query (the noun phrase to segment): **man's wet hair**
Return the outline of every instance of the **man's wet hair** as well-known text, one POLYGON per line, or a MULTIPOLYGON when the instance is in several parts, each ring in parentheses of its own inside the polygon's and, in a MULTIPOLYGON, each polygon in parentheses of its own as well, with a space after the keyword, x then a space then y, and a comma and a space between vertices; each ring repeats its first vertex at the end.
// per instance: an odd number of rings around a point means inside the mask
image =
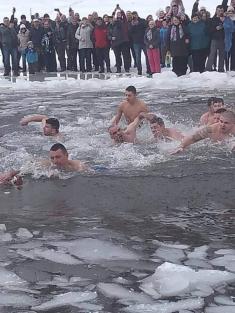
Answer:
POLYGON ((222 103, 224 106, 224 100, 221 98, 215 98, 214 104, 215 103, 222 103))
POLYGON ((165 124, 162 118, 155 116, 153 116, 150 120, 150 124, 155 124, 156 123, 160 126, 164 126, 165 124))
POLYGON ((220 108, 216 110, 215 113, 216 113, 220 114, 225 112, 228 110, 225 108, 220 108))
POLYGON ((64 145, 60 143, 57 143, 53 145, 50 149, 50 151, 56 151, 61 150, 64 154, 68 154, 67 150, 64 145))
POLYGON ((216 97, 210 97, 207 102, 207 103, 210 108, 211 104, 212 106, 215 101, 216 97))
POLYGON ((126 91, 131 92, 136 95, 137 92, 135 87, 133 86, 128 86, 126 89, 126 91))
POLYGON ((52 125, 50 126, 58 132, 59 132, 60 125, 58 119, 54 118, 50 118, 46 119, 46 124, 52 125))

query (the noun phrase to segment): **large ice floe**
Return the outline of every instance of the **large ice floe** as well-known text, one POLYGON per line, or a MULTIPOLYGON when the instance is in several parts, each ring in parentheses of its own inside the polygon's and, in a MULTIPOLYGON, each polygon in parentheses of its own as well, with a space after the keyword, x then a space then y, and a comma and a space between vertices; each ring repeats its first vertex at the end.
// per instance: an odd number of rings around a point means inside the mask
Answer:
POLYGON ((213 287, 226 282, 230 282, 235 281, 235 274, 226 271, 214 270, 200 270, 196 271, 186 266, 173 264, 171 263, 165 262, 157 268, 154 274, 144 279, 140 287, 142 290, 156 299, 181 295, 190 294, 196 296, 208 296, 214 292, 213 287))

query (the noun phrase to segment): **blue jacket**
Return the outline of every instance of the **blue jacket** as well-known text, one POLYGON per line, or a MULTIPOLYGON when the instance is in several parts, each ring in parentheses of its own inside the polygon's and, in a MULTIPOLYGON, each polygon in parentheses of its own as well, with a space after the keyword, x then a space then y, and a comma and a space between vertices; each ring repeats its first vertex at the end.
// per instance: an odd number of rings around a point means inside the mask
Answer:
POLYGON ((168 29, 168 27, 161 27, 160 30, 160 41, 161 47, 166 47, 167 45, 168 29))
POLYGON ((225 38, 225 51, 228 52, 231 50, 233 37, 233 33, 235 30, 235 25, 233 21, 228 17, 226 17, 223 23, 225 38))
POLYGON ((26 59, 28 63, 29 64, 33 64, 37 62, 38 62, 38 54, 35 49, 31 48, 26 48, 25 53, 26 51, 26 59))
POLYGON ((188 27, 188 31, 190 39, 190 49, 192 50, 196 50, 205 49, 209 47, 210 43, 210 38, 207 32, 207 28, 206 23, 202 21, 198 21, 197 23, 190 22, 187 27, 188 27))

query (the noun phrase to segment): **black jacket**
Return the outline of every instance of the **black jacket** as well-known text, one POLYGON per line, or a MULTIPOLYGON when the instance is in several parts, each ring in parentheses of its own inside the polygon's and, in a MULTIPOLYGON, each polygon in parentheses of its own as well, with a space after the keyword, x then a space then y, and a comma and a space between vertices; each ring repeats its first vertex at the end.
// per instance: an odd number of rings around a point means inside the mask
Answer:
POLYGON ((133 21, 130 25, 129 32, 131 39, 131 41, 135 44, 142 44, 144 43, 144 39, 145 33, 147 27, 147 23, 146 20, 139 18, 138 17, 138 22, 135 24, 133 21))
POLYGON ((17 34, 14 28, 7 27, 4 25, 3 24, 0 28, 0 38, 1 46, 4 47, 11 49, 12 48, 17 48, 18 46, 18 41, 17 34))
POLYGON ((182 25, 183 34, 184 34, 181 39, 180 37, 180 33, 179 28, 180 25, 176 26, 176 40, 171 39, 171 35, 172 27, 175 25, 171 25, 169 28, 168 32, 167 43, 168 49, 171 53, 172 57, 181 56, 187 56, 189 53, 189 45, 185 43, 185 40, 190 38, 189 37, 187 31, 187 29, 182 25))
POLYGON ((34 42, 33 43, 35 48, 37 48, 41 47, 42 37, 43 39, 44 32, 43 28, 39 27, 38 29, 34 27, 32 27, 30 31, 30 37, 29 35, 30 41, 34 42))
POLYGON ((75 34, 79 26, 79 24, 73 25, 71 22, 68 26, 67 33, 67 44, 69 47, 69 49, 78 49, 78 45, 79 43, 78 39, 75 38, 75 34))
POLYGON ((160 32, 158 28, 157 30, 157 27, 152 28, 154 29, 147 28, 149 29, 146 29, 144 38, 144 42, 147 48, 148 49, 151 45, 154 48, 159 48, 160 46, 160 32), (151 33, 151 38, 148 37, 150 31, 151 33))
POLYGON ((224 36, 223 22, 221 21, 219 17, 215 16, 209 21, 208 27, 209 33, 211 37, 212 40, 224 40, 225 34, 224 36), (217 26, 221 26, 221 29, 219 30, 216 29, 217 26))

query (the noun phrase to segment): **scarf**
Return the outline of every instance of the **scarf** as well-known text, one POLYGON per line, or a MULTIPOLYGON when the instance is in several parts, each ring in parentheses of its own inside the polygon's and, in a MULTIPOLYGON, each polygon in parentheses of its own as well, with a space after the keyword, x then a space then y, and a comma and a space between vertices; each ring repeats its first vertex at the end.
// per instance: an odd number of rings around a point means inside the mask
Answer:
MULTIPOLYGON (((177 39, 177 26, 173 25, 172 25, 170 37, 171 42, 172 41, 177 41, 178 37, 177 39)), ((184 35, 184 33, 182 25, 179 25, 178 27, 179 31, 179 35, 180 39, 182 39, 184 35)))
POLYGON ((151 41, 153 36, 152 35, 152 31, 150 28, 147 32, 146 36, 149 42, 150 41, 151 41))

